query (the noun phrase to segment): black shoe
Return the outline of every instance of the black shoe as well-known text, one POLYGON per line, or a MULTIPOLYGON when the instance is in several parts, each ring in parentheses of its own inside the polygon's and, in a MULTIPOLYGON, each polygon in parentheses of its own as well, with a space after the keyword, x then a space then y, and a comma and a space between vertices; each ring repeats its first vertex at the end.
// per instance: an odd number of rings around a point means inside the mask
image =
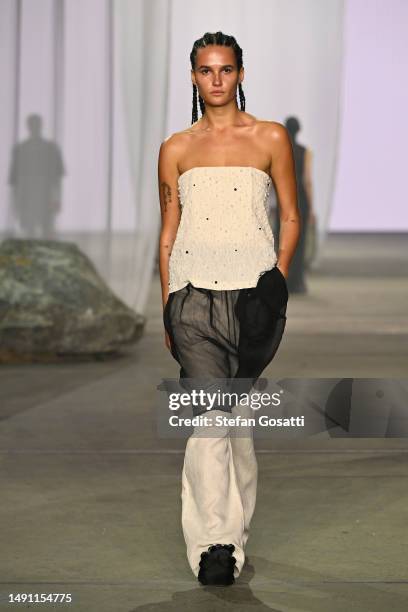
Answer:
POLYGON ((204 585, 218 585, 227 586, 234 583, 234 568, 236 560, 232 555, 235 549, 233 544, 226 545, 218 544, 209 546, 208 551, 201 553, 201 560, 199 564, 200 568, 198 576, 199 582, 204 585))

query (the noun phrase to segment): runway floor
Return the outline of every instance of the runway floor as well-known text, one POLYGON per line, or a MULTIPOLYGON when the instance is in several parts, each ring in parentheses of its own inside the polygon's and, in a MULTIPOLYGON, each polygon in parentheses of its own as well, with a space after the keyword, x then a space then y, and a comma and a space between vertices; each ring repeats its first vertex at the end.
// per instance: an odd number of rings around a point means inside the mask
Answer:
MULTIPOLYGON (((28 605, 7 603, 9 593, 72 593, 73 604, 30 604, 32 609, 67 609, 84 612, 195 611, 369 612, 408 610, 407 518, 408 498, 408 445, 406 439, 331 439, 326 433, 299 440, 256 440, 259 475, 257 505, 246 552, 249 560, 236 584, 228 588, 205 588, 199 585, 188 567, 180 521, 181 473, 185 440, 158 438, 155 428, 156 386, 163 377, 178 377, 178 366, 164 345, 160 283, 156 276, 151 287, 146 333, 140 342, 123 356, 109 361, 47 365, 4 365, 0 367, 1 555, 0 610, 28 609, 28 605)), ((408 348, 408 253, 406 236, 330 236, 321 263, 307 275, 309 294, 289 297, 286 333, 275 359, 263 375, 267 377, 334 378, 407 378, 408 348)))

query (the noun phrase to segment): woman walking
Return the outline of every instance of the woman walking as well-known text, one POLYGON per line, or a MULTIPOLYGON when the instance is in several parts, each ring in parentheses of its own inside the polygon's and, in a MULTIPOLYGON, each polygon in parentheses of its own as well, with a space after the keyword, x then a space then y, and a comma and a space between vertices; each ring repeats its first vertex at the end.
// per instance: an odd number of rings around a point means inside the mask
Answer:
MULTIPOLYGON (((276 353, 285 328, 288 296, 286 278, 300 232, 293 154, 286 128, 277 122, 260 120, 245 111, 245 98, 242 85, 244 74, 242 51, 234 37, 218 32, 206 34, 195 42, 190 56, 193 91, 192 126, 172 135, 160 145, 158 172, 162 225, 160 237, 159 257, 166 345, 180 365, 180 379, 257 379, 276 353), (279 253, 275 254, 273 234, 267 217, 266 202, 273 180, 278 195, 281 225, 279 253), (203 117, 198 119, 198 104, 203 117)), ((187 439, 182 477, 182 525, 190 567, 201 584, 230 585, 240 573, 245 560, 245 547, 256 500, 257 466, 252 435, 233 436, 228 426, 214 426, 216 416, 241 410, 217 405, 207 412, 205 407, 195 409, 193 413, 211 415, 210 424, 194 428, 194 434, 187 439)))

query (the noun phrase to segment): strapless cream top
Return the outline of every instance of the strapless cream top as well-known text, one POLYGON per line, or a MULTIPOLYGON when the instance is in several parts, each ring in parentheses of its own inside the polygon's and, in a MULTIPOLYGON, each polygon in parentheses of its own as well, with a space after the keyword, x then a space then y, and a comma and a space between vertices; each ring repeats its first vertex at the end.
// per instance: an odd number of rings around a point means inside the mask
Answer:
POLYGON ((189 283, 197 287, 222 290, 247 288, 255 286, 261 273, 272 268, 277 259, 274 247, 274 238, 268 217, 266 205, 272 182, 268 174, 254 167, 242 166, 215 166, 213 167, 194 167, 181 174, 178 181, 178 188, 181 211, 181 217, 176 237, 169 260, 169 293, 179 290, 189 283))

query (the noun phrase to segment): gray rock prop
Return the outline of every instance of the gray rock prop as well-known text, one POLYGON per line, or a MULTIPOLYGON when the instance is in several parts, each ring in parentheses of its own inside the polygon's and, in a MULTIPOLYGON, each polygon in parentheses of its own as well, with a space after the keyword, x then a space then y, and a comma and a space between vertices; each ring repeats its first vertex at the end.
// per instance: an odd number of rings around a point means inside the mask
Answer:
POLYGON ((123 346, 134 344, 143 334, 146 318, 125 305, 107 286, 88 257, 73 243, 45 240, 6 239, 0 245, 0 362, 5 363, 15 362, 48 361, 65 356, 89 356, 96 357, 118 352, 123 346))

